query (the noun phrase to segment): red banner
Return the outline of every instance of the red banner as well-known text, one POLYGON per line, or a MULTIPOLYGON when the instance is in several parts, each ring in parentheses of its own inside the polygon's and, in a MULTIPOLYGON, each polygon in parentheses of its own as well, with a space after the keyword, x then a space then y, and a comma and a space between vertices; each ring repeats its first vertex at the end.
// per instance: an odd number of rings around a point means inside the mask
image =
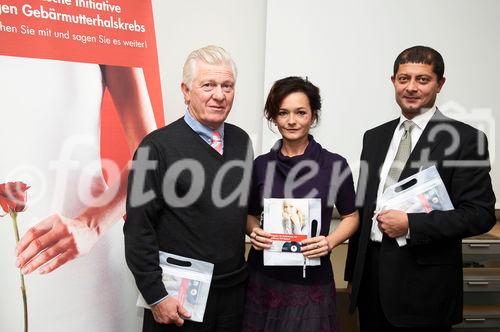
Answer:
MULTIPOLYGON (((21 212, 10 210, 7 204, 2 204, 0 223, 0 281, 4 289, 0 303, 0 331, 23 331, 28 323, 29 331, 138 331, 140 322, 135 305, 137 293, 124 259, 122 230, 127 177, 127 164, 132 152, 145 135, 164 124, 161 90, 151 0, 0 0, 0 109, 2 114, 0 184, 19 181, 27 184, 27 209, 21 212), (25 299, 21 294, 19 268, 24 273, 25 299), (21 237, 16 245, 15 232, 21 237)), ((2 188, 17 188, 13 184, 0 187, 0 199, 4 202, 18 197, 2 188)))

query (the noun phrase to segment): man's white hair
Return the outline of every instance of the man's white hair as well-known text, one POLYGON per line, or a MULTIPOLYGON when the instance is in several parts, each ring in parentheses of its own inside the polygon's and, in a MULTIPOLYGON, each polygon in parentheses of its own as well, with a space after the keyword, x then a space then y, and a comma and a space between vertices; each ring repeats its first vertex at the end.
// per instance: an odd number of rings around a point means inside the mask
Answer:
POLYGON ((228 52, 221 47, 213 45, 210 45, 193 51, 188 55, 183 68, 183 83, 186 84, 189 89, 191 89, 192 81, 194 80, 197 73, 197 64, 202 61, 208 64, 215 65, 227 65, 231 66, 232 71, 235 82, 236 82, 237 72, 236 66, 233 60, 228 52))

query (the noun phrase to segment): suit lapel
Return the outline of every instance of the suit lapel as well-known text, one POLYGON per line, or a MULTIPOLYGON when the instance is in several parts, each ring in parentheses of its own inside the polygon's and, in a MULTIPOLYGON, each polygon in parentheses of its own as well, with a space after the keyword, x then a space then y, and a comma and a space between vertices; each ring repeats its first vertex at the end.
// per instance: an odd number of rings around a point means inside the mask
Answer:
POLYGON ((370 143, 370 148, 371 154, 368 159, 370 172, 367 189, 367 202, 375 202, 380 181, 380 173, 382 165, 386 157, 394 132, 399 122, 399 118, 388 123, 380 128, 378 133, 374 134, 379 140, 370 143))
MULTIPOLYGON (((371 220, 376 203, 377 193, 380 181, 380 175, 381 167, 386 157, 395 129, 399 122, 399 118, 382 125, 374 130, 369 137, 371 140, 367 141, 363 149, 365 152, 365 160, 368 164, 368 178, 367 180, 365 197, 362 218, 361 233, 360 237, 362 242, 361 246, 365 251, 370 236, 371 224, 372 226, 371 220)), ((358 187, 358 195, 359 193, 359 185, 358 187)))
POLYGON ((373 159, 374 165, 378 170, 377 175, 380 176, 380 169, 384 161, 388 151, 394 132, 398 123, 399 123, 399 118, 390 122, 387 126, 383 127, 381 132, 379 136, 380 140, 372 143, 376 144, 374 151, 375 151, 375 155, 373 159))

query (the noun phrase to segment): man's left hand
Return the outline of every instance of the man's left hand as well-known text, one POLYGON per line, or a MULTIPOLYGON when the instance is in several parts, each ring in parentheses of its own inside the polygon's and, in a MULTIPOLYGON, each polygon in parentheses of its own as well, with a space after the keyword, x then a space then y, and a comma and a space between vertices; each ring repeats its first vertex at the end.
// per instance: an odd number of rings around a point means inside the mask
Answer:
POLYGON ((381 231, 386 234, 391 238, 395 238, 401 236, 406 236, 408 232, 409 226, 408 217, 406 212, 395 210, 387 210, 379 213, 377 217, 378 226, 381 231))

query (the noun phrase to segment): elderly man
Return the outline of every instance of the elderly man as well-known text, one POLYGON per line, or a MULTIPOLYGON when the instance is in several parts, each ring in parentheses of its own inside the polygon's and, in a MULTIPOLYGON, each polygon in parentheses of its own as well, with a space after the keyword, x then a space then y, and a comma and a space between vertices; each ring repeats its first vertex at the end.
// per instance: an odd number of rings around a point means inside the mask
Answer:
POLYGON ((124 227, 127 262, 142 295, 151 308, 144 313, 143 331, 240 331, 244 303, 246 272, 244 257, 244 236, 247 208, 246 199, 253 157, 249 137, 242 129, 224 122, 232 108, 236 78, 236 67, 230 56, 224 49, 214 46, 208 46, 192 52, 185 62, 181 87, 187 109, 185 116, 165 127, 157 130, 145 137, 135 155, 133 167, 130 175, 127 203, 127 217, 124 227), (166 252, 215 264, 213 276, 203 322, 199 323, 188 320, 190 314, 175 297, 168 294, 162 282, 162 271, 159 265, 159 250, 166 252))

